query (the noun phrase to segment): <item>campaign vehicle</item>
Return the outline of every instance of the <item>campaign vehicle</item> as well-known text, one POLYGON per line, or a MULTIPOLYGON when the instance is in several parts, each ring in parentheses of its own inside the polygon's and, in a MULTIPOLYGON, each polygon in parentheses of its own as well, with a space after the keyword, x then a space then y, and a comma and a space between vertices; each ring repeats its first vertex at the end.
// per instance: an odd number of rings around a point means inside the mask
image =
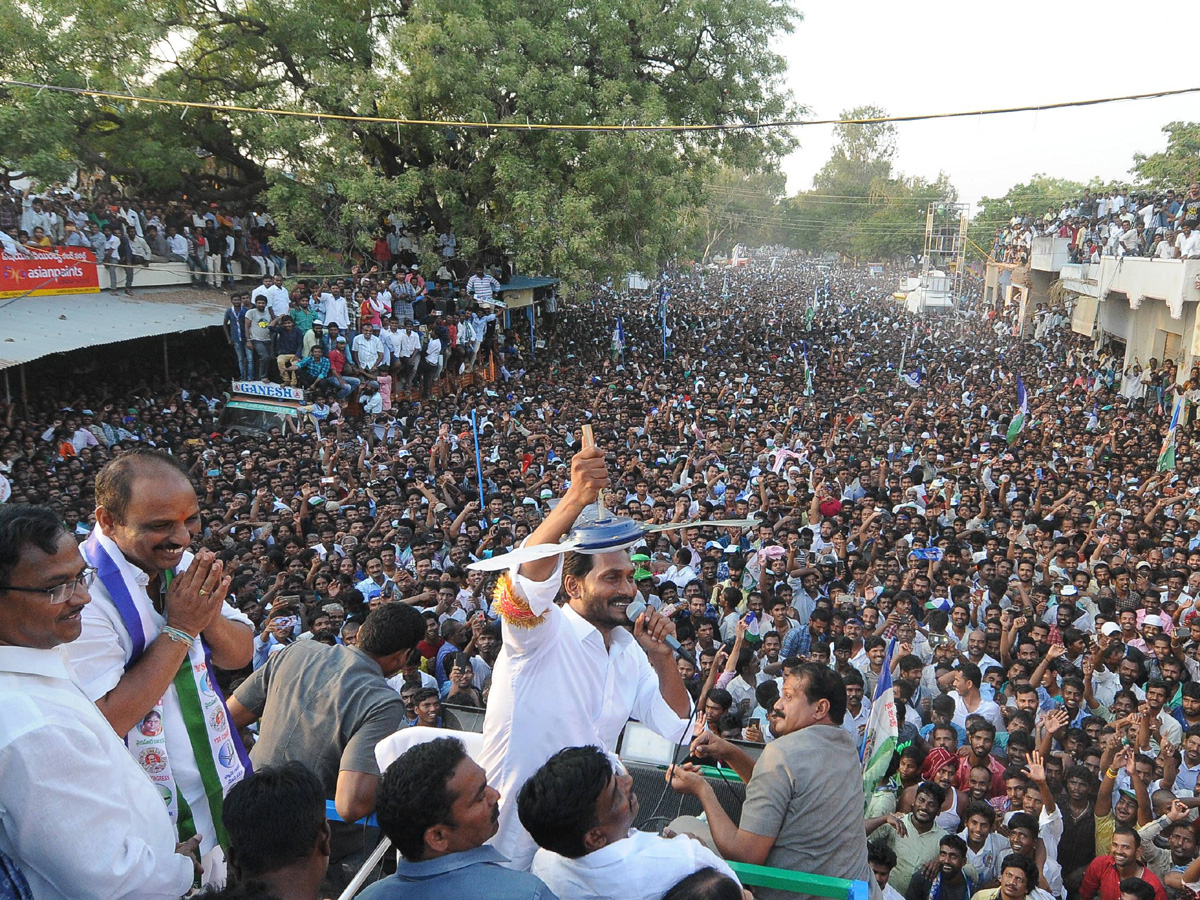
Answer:
POLYGON ((226 434, 240 434, 268 435, 274 428, 283 433, 297 426, 305 400, 304 391, 299 388, 256 381, 233 381, 231 391, 231 396, 223 409, 220 421, 220 430, 226 434))

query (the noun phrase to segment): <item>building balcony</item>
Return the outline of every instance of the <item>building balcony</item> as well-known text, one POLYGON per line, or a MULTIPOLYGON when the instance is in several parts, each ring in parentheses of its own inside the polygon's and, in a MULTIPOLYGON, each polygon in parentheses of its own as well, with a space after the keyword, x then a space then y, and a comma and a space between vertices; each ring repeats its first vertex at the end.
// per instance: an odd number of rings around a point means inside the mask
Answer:
POLYGON ((1098 297, 1098 278, 1101 264, 1081 263, 1070 263, 1063 266, 1059 274, 1063 288, 1074 293, 1094 297, 1098 297))
POLYGON ((1127 297, 1130 309, 1138 310, 1146 298, 1164 301, 1173 319, 1183 318, 1184 303, 1200 302, 1200 259, 1168 260, 1137 257, 1106 257, 1099 264, 1098 284, 1100 300, 1107 300, 1111 294, 1122 294, 1127 297))
POLYGON ((1030 257, 1030 268, 1036 270, 1057 273, 1070 262, 1069 239, 1055 236, 1044 236, 1033 238, 1030 257))

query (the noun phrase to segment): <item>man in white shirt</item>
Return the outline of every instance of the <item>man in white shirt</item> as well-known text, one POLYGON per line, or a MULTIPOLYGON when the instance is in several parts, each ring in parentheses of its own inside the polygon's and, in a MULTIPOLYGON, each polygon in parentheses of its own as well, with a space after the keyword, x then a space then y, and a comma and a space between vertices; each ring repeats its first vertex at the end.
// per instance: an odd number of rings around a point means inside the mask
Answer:
MULTIPOLYGON (((275 274, 266 290, 269 306, 276 317, 287 315, 290 311, 291 303, 290 293, 284 285, 282 275, 275 274)), ((264 278, 264 286, 268 280, 264 278)))
POLYGON ((1179 251, 1179 256, 1184 259, 1195 258, 1200 258, 1200 233, 1195 230, 1188 224, 1184 224, 1176 238, 1176 245, 1179 251))
POLYGON ((120 239, 114 232, 113 226, 106 223, 103 227, 103 256, 101 261, 107 266, 110 283, 110 289, 114 294, 118 288, 118 278, 120 261, 120 239))
POLYGON ((169 228, 166 237, 168 252, 168 260, 178 262, 186 262, 188 257, 189 250, 187 237, 179 233, 173 228, 169 228))
POLYGON ((351 347, 355 366, 364 378, 371 378, 377 374, 386 361, 386 349, 382 341, 373 332, 373 326, 365 321, 361 326, 361 331, 354 339, 351 347))
POLYGON ((1175 237, 1174 232, 1167 232, 1159 240, 1156 253, 1156 257, 1160 259, 1173 259, 1178 258, 1179 253, 1175 243, 1175 237))
MULTIPOLYGON (((558 749, 593 744, 610 751, 631 715, 673 743, 685 737, 693 707, 665 637, 674 633, 672 622, 648 609, 629 633, 625 609, 635 596, 634 567, 625 549, 592 554, 570 553, 525 563, 502 576, 491 610, 502 621, 503 647, 495 665, 484 727, 484 747, 478 762, 488 771, 488 780, 508 802, 501 803, 500 830, 492 842, 516 869, 528 869, 537 846, 518 821, 515 799, 521 787, 558 749), (561 607, 554 603, 561 589, 569 600, 561 607)), ((609 482, 603 451, 590 446, 572 458, 570 488, 526 542, 526 546, 558 543, 609 482)))
POLYGON ((976 714, 981 715, 994 726, 997 732, 1007 731, 998 705, 994 701, 983 698, 979 690, 982 678, 979 667, 969 662, 963 662, 955 672, 953 686, 954 690, 948 695, 955 701, 955 711, 952 722, 965 730, 967 716, 976 714))
POLYGON ((248 761, 215 684, 212 666, 234 670, 249 664, 253 655, 253 629, 248 618, 225 601, 231 580, 211 552, 203 551, 195 557, 186 549, 199 533, 199 511, 194 488, 179 464, 167 454, 147 449, 128 452, 108 463, 96 476, 96 526, 84 547, 86 559, 98 569, 80 638, 67 647, 81 687, 119 735, 126 736, 130 751, 164 798, 183 838, 199 833, 207 878, 218 883, 224 879, 223 845, 227 839, 219 818, 224 792, 242 777, 248 761))
POLYGON ((72 536, 63 529, 57 514, 47 508, 6 503, 0 511, 0 647, 0 831, 0 851, 14 859, 38 900, 73 900, 83 896, 175 899, 191 889, 196 870, 191 855, 199 838, 177 847, 174 829, 161 796, 79 685, 62 646, 78 638, 93 571, 86 565, 72 536))
POLYGON ((336 323, 343 336, 349 333, 349 315, 347 302, 343 294, 342 285, 333 285, 331 289, 332 293, 322 293, 321 299, 325 306, 325 316, 323 324, 327 327, 332 323, 336 323))
POLYGON ((903 900, 903 895, 898 892, 889 882, 891 871, 895 868, 897 861, 896 853, 889 845, 882 841, 873 841, 868 844, 868 861, 880 893, 881 900, 903 900))
POLYGON ((443 347, 443 342, 435 331, 430 336, 426 344, 421 364, 422 384, 422 398, 427 399, 431 396, 433 383, 436 379, 441 367, 441 359, 443 347))
POLYGON ((553 756, 524 784, 517 801, 521 822, 540 845, 530 870, 558 897, 591 900, 618 897, 628 900, 658 900, 678 882, 700 869, 711 867, 738 881, 727 863, 698 841, 684 835, 665 837, 632 828, 639 808, 631 777, 615 757, 610 757, 596 746, 566 748, 553 756))
MULTIPOLYGON (((273 278, 269 275, 264 275, 262 279, 262 284, 256 287, 251 293, 250 298, 252 303, 260 296, 264 297, 267 302, 267 308, 272 312, 272 316, 276 318, 283 314, 275 311, 275 305, 273 301, 273 278)), ((286 304, 284 308, 284 313, 288 311, 286 304)))
POLYGON ((401 328, 396 329, 394 319, 389 325, 388 336, 390 343, 392 377, 402 384, 404 390, 410 389, 415 378, 419 366, 421 351, 420 335, 413 330, 411 321, 405 321, 401 328))

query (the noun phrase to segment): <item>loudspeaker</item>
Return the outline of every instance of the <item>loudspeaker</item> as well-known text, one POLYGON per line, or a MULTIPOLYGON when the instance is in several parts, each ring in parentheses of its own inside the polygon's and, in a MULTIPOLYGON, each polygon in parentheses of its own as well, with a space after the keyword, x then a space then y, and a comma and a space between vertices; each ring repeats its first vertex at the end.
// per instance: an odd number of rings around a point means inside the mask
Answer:
MULTIPOLYGON (((639 810, 633 826, 641 830, 657 831, 680 815, 698 816, 703 812, 700 802, 692 796, 677 793, 667 785, 665 778, 667 769, 627 762, 625 767, 633 779, 633 789, 639 799, 639 810)), ((728 781, 721 778, 707 778, 724 810, 736 822, 740 820, 741 809, 745 798, 745 785, 731 773, 728 781)))

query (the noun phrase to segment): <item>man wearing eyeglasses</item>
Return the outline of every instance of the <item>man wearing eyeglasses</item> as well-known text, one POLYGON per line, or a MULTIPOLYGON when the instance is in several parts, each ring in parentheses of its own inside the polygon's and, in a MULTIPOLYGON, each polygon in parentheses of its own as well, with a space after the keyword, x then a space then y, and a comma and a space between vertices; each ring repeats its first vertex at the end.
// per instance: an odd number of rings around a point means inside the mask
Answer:
MULTIPOLYGON (((200 838, 176 846, 175 831, 158 792, 80 686, 62 647, 78 638, 95 571, 84 563, 75 541, 51 509, 23 504, 0 504, 0 854, 12 857, 36 898, 118 897, 177 898, 191 889, 197 870, 192 858, 200 838)), ((5 895, 5 875, 0 872, 0 895, 5 895)))

